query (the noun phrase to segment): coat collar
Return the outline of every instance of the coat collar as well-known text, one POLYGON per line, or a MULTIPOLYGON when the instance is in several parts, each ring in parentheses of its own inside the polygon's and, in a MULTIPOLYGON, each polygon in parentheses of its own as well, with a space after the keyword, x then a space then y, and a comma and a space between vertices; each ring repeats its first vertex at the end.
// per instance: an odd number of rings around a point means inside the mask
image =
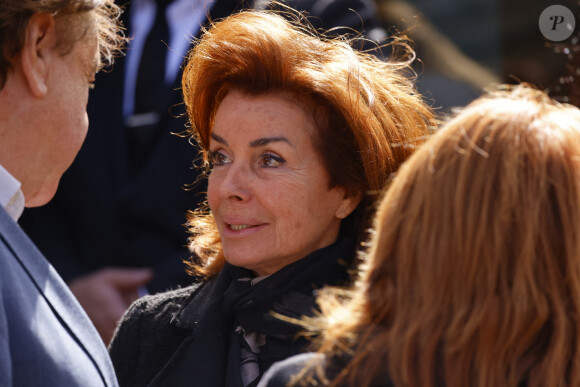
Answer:
POLYGON ((223 300, 223 295, 228 286, 231 281, 231 277, 222 270, 217 276, 201 284, 194 289, 192 293, 177 312, 171 320, 171 324, 179 328, 193 330, 198 327, 202 320, 208 319, 208 316, 212 316, 212 320, 220 316, 223 300))

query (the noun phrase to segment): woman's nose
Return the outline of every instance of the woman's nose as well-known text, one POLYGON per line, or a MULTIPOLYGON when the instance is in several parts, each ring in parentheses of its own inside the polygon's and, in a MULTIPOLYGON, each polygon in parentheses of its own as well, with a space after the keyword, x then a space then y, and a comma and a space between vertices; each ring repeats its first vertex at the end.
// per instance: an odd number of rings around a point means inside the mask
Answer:
POLYGON ((227 172, 225 175, 221 185, 222 197, 226 199, 241 201, 247 200, 250 196, 249 175, 249 171, 243 167, 234 163, 229 167, 227 172))

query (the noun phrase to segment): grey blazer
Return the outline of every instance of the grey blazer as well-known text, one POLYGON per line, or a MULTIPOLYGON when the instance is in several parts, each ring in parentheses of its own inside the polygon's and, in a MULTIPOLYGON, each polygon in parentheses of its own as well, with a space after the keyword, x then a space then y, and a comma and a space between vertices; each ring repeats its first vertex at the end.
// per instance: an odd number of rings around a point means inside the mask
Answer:
POLYGON ((96 330, 82 308, 64 282, 27 236, 0 206, 0 386, 118 386, 115 374, 106 349, 96 330))

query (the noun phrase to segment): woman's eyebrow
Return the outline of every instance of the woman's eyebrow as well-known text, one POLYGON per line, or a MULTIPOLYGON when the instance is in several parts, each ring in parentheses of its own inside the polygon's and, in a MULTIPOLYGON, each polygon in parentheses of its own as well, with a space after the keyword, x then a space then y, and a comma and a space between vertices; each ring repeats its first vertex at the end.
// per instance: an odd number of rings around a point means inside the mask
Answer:
POLYGON ((290 146, 294 147, 294 146, 287 138, 283 137, 264 137, 266 138, 261 138, 254 140, 249 143, 250 147, 260 147, 275 142, 284 142, 290 145, 290 146))
POLYGON ((225 145, 228 145, 227 141, 225 139, 218 135, 214 133, 211 133, 210 136, 212 139, 216 141, 225 145))

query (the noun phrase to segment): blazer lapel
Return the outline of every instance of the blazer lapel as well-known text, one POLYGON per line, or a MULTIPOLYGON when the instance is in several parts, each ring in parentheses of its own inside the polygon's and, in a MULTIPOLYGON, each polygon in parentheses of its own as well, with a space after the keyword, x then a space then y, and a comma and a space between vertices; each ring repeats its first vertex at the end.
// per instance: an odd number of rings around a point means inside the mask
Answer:
POLYGON ((28 275, 40 294, 47 302, 63 326, 74 339, 92 361, 99 372, 105 385, 116 385, 116 377, 106 349, 95 328, 62 279, 27 236, 2 208, 0 208, 0 226, 2 230, 0 236, 28 275))

